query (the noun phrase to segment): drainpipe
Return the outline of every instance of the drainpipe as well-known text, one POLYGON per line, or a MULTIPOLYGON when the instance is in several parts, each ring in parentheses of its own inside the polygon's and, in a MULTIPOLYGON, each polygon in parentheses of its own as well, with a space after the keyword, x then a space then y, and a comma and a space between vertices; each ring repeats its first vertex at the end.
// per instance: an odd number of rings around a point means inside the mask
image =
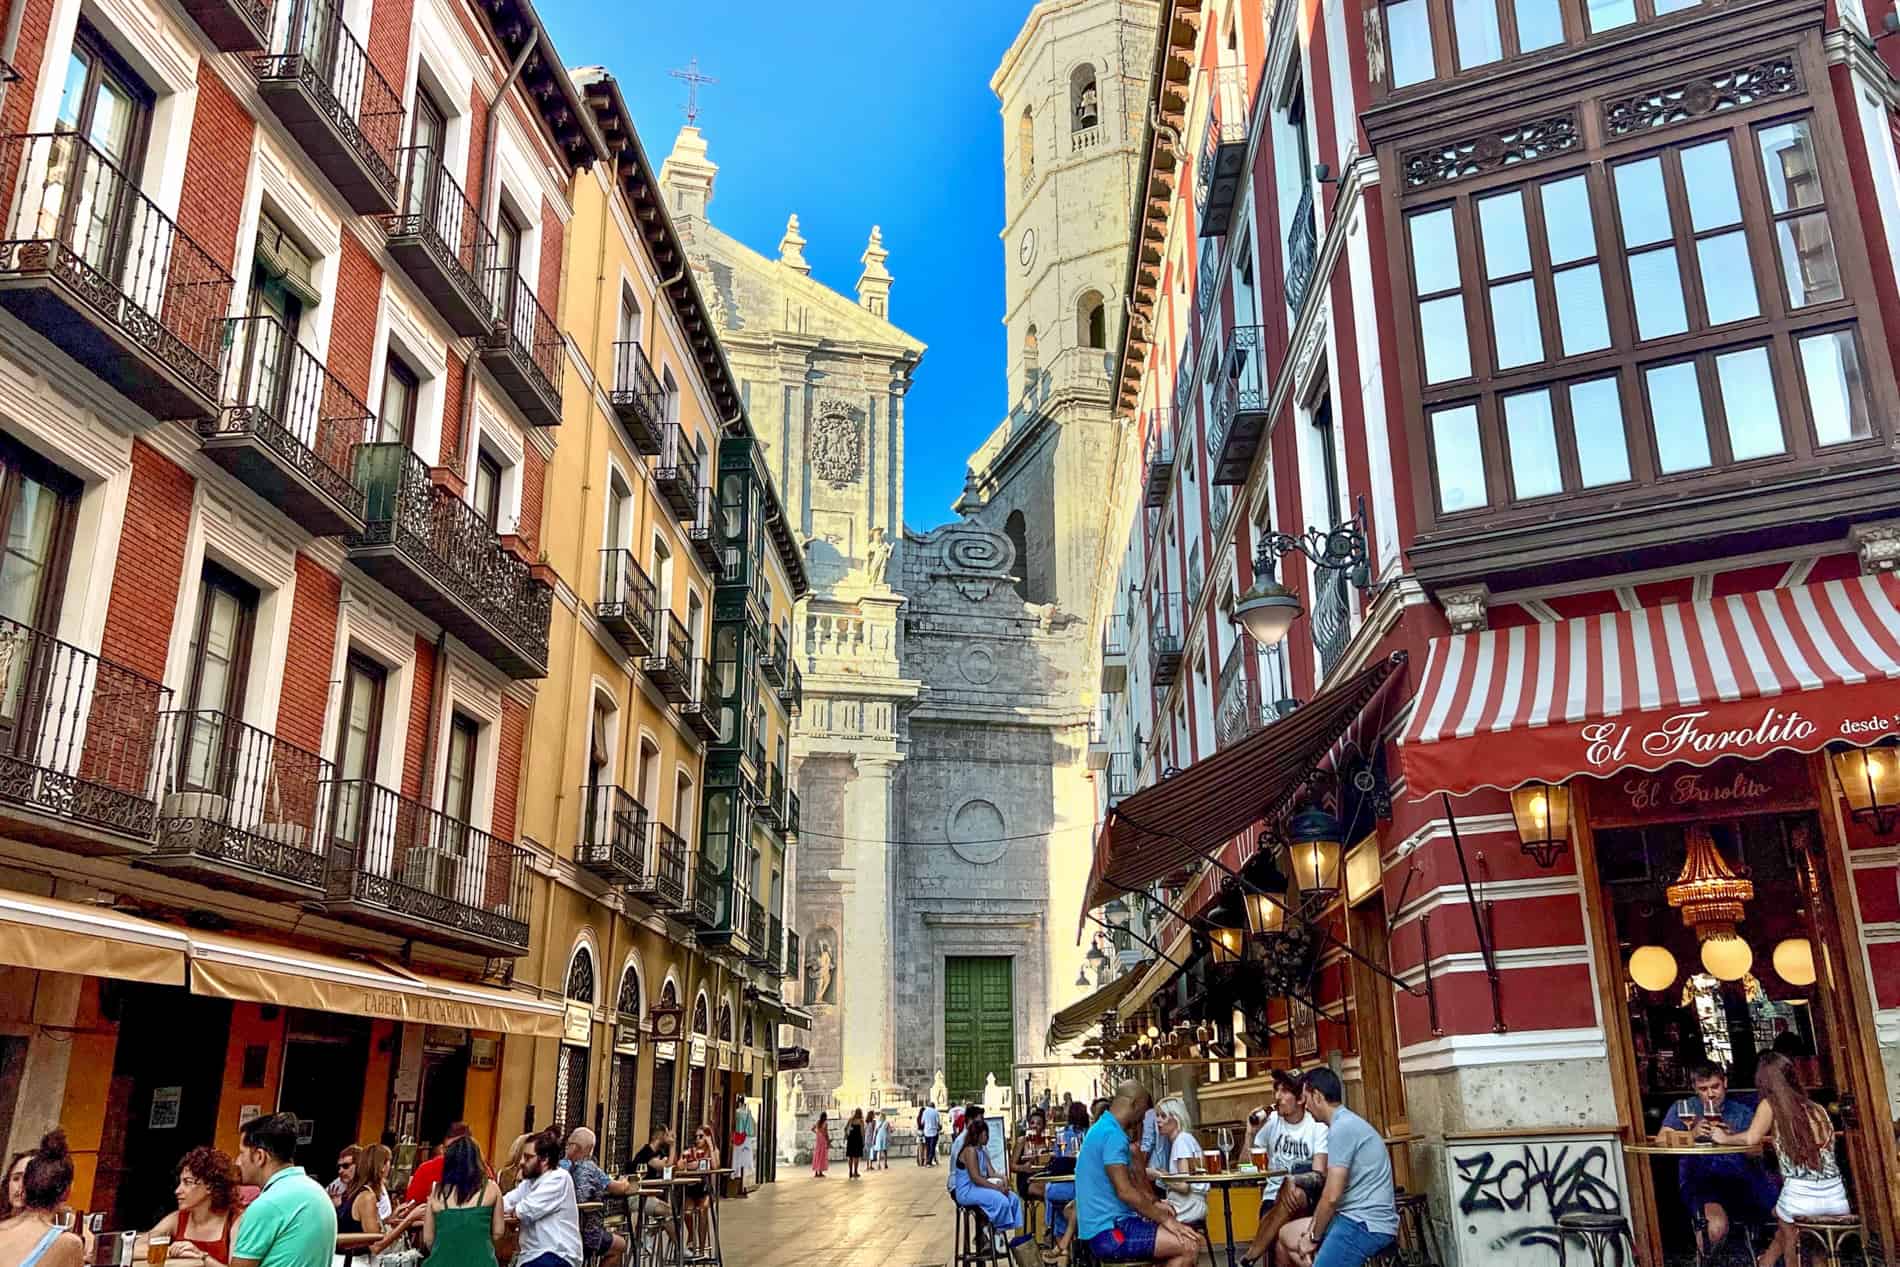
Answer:
MULTIPOLYGON (((25 6, 24 0, 9 0, 4 36, 0 38, 0 60, 11 66, 17 53, 25 6)), ((4 104, 9 81, 0 78, 0 105, 4 104)))

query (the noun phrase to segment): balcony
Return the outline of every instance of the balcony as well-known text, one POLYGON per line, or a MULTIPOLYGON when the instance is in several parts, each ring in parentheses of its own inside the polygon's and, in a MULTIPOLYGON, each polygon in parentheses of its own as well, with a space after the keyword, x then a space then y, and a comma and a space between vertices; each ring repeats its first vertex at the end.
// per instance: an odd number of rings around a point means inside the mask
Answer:
POLYGON ((801 941, 797 932, 787 927, 785 931, 785 956, 781 972, 781 978, 793 978, 800 974, 802 961, 801 941))
POLYGON ((630 655, 644 656, 652 649, 655 630, 655 588, 630 549, 610 548, 601 551, 603 583, 600 599, 595 603, 595 615, 630 655))
POLYGON ((776 977, 783 976, 783 949, 784 932, 781 919, 776 915, 769 915, 767 920, 766 945, 763 966, 769 975, 776 977))
POLYGON ((782 829, 784 824, 784 780, 782 767, 774 760, 765 766, 764 793, 760 807, 759 820, 770 826, 782 829))
POLYGON ((717 540, 717 506, 713 490, 710 485, 698 488, 693 517, 685 526, 689 544, 717 584, 724 577, 724 562, 722 550, 717 540))
POLYGON ((1178 673, 1183 653, 1182 622, 1179 610, 1179 596, 1171 592, 1163 591, 1155 594, 1149 610, 1150 678, 1155 687, 1162 688, 1172 683, 1178 673))
POLYGON ((404 114, 399 94, 383 78, 343 22, 337 0, 290 0, 288 16, 268 49, 252 58, 261 98, 354 210, 365 215, 388 215, 396 210, 399 194, 395 160, 404 114))
POLYGON ((0 826, 8 836, 90 853, 144 853, 156 826, 157 804, 152 778, 170 691, 133 670, 91 654, 23 624, 0 618, 0 826))
POLYGON ((766 951, 766 938, 769 925, 763 905, 755 899, 747 898, 744 903, 745 919, 745 961, 755 966, 765 967, 769 961, 766 951))
POLYGON ((800 834, 801 826, 801 803, 797 793, 788 786, 785 793, 785 810, 784 833, 788 836, 794 837, 800 834))
POLYGON ((1134 763, 1130 753, 1118 751, 1110 754, 1106 764, 1105 783, 1106 806, 1111 808, 1134 791, 1135 779, 1134 763))
POLYGON ((677 706, 694 698, 692 647, 685 627, 676 615, 668 611, 655 627, 659 640, 643 661, 644 671, 667 700, 677 706))
POLYGON ((620 341, 613 344, 614 374, 610 399, 616 415, 626 429, 633 448, 641 455, 656 456, 660 451, 666 408, 664 390, 641 343, 637 341, 620 341))
POLYGON ((200 420, 197 428, 205 453, 315 536, 334 536, 362 532, 367 498, 352 480, 353 451, 368 435, 374 419, 366 405, 272 316, 255 316, 228 321, 222 393, 225 406, 215 418, 200 420))
POLYGON ((166 713, 161 726, 157 847, 140 864, 268 899, 294 901, 320 899, 325 891, 325 855, 334 783, 331 763, 319 756, 219 711, 166 713))
POLYGON ((1258 684, 1246 668, 1252 643, 1242 636, 1236 639, 1220 670, 1216 690, 1215 738, 1217 748, 1224 748, 1250 734, 1262 724, 1258 684))
POLYGON ((1104 693, 1115 693, 1124 689, 1127 675, 1127 618, 1123 612, 1111 612, 1105 617, 1101 640, 1101 666, 1099 690, 1104 693))
POLYGON ((472 337, 488 333, 493 323, 493 306, 483 282, 494 255, 495 235, 482 221, 479 210, 442 163, 439 149, 414 145, 396 152, 401 182, 399 210, 385 218, 389 252, 458 336, 472 337))
POLYGON ((267 47, 271 28, 272 6, 269 0, 181 0, 181 9, 194 20, 216 49, 227 52, 259 52, 267 47))
POLYGON ((710 697, 709 690, 712 680, 710 663, 704 658, 695 658, 690 665, 693 686, 691 698, 680 704, 679 709, 691 730, 705 743, 715 743, 719 737, 719 718, 720 706, 717 699, 710 697))
POLYGON ((218 412, 219 341, 233 286, 230 274, 139 191, 137 184, 79 135, 15 134, 0 141, 0 178, 15 197, 0 246, 0 303, 138 408, 160 420, 214 418, 218 412))
POLYGON ((366 493, 365 529, 347 540, 349 560, 516 679, 546 676, 552 588, 509 550, 470 505, 432 481, 427 466, 402 444, 363 444, 355 452, 356 483, 366 493))
POLYGON ((687 874, 688 848, 684 839, 670 827, 656 821, 651 824, 650 864, 638 881, 628 886, 629 892, 648 901, 655 909, 668 913, 683 913, 687 907, 687 874))
POLYGON ((1317 241, 1313 199, 1310 184, 1303 184, 1302 193, 1293 216, 1287 239, 1284 290, 1286 302, 1295 319, 1301 311, 1310 288, 1317 263, 1317 241))
POLYGON ((695 518, 700 499, 700 487, 697 456, 689 438, 678 423, 668 423, 663 430, 659 458, 653 472, 660 493, 681 523, 690 522, 695 518))
POLYGON ((326 906, 331 914, 404 937, 481 955, 505 957, 525 954, 529 945, 529 876, 525 850, 382 786, 359 779, 333 783, 333 810, 326 884, 326 906))
POLYGON ((763 630, 759 631, 760 655, 757 662, 759 671, 763 679, 775 687, 784 686, 785 676, 786 642, 782 628, 773 626, 768 634, 763 630))
POLYGON ((1146 473, 1145 494, 1145 506, 1157 509, 1166 503, 1171 485, 1175 454, 1174 441, 1173 412, 1167 409, 1158 409, 1151 412, 1150 431, 1145 445, 1144 460, 1146 473))
POLYGON ((530 282, 507 266, 488 269, 488 289, 493 305, 494 321, 478 342, 482 362, 531 426, 558 426, 561 421, 561 396, 566 344, 554 321, 543 308, 530 282))
POLYGON ((1090 719, 1087 748, 1087 767, 1093 770, 1106 769, 1109 757, 1108 738, 1112 732, 1112 710, 1108 700, 1099 703, 1097 715, 1090 719))
POLYGON ((1252 110, 1248 67, 1242 64, 1217 67, 1212 72, 1210 110, 1197 168, 1197 221, 1201 238, 1208 238, 1228 233, 1245 179, 1248 141, 1252 110))
POLYGON ((1246 482, 1268 426, 1267 332, 1265 326, 1241 326, 1229 330, 1217 371, 1209 445, 1212 469, 1211 482, 1218 485, 1240 485, 1246 482))
POLYGON ((797 664, 793 662, 788 664, 786 678, 778 692, 779 698, 790 716, 801 716, 803 698, 802 673, 797 664))
POLYGON ((618 786, 593 784, 581 787, 584 817, 582 837, 576 852, 576 864, 613 886, 623 886, 635 892, 652 892, 653 882, 648 872, 649 829, 650 821, 646 806, 618 786))
POLYGON ((719 929, 723 921, 726 880, 719 872, 708 870, 703 854, 692 868, 691 895, 685 912, 687 923, 702 932, 719 929))

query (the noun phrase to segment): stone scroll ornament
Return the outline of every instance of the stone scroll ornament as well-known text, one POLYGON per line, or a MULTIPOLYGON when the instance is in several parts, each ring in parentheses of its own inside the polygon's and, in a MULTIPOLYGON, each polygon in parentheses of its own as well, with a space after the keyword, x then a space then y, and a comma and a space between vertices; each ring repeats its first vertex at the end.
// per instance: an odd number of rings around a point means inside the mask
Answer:
POLYGON ((834 488, 846 487, 860 479, 863 460, 863 440, 856 410, 842 400, 828 399, 820 402, 810 438, 808 452, 814 473, 834 488))

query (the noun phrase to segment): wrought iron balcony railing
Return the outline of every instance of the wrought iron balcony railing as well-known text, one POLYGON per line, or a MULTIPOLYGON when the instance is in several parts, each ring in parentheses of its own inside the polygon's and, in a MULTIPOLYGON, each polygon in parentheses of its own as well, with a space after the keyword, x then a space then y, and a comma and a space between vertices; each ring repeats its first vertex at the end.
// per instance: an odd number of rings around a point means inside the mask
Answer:
POLYGON ((696 516, 700 485, 697 454, 690 438, 678 422, 669 422, 663 427, 659 455, 654 470, 656 483, 662 496, 682 523, 692 520, 696 516))
POLYGON ((348 540, 351 560, 500 667, 519 678, 545 675, 553 589, 503 545, 474 508, 432 481, 425 463, 400 443, 360 444, 355 453, 356 482, 366 493, 365 529, 348 540))
POLYGON ((747 897, 744 904, 745 918, 746 960, 758 966, 764 966, 767 962, 766 948, 767 918, 763 905, 754 898, 747 897))
POLYGON ((182 0, 181 6, 205 33, 214 48, 227 52, 250 52, 265 49, 269 40, 272 14, 271 0, 182 0))
POLYGON ((401 190, 398 209, 386 218, 389 251, 458 335, 470 337, 486 334, 492 325, 493 306, 483 280, 494 256, 495 236, 482 220, 479 209, 445 167, 438 147, 413 145, 397 152, 401 190))
POLYGON ((701 930, 717 929, 724 924, 728 895, 728 879, 716 870, 710 869, 702 851, 692 869, 691 892, 686 911, 687 920, 701 930))
POLYGON ((529 948, 529 877, 525 850, 382 786, 361 779, 335 782, 327 877, 327 905, 338 915, 392 932, 482 954, 519 955, 529 948))
POLYGON ((1260 726, 1260 716, 1258 685, 1245 668, 1251 651, 1251 641, 1241 636, 1235 641, 1220 669, 1216 693, 1215 735, 1217 747, 1225 747, 1247 736, 1260 726))
POLYGON ((1284 292, 1287 304, 1295 318, 1302 311, 1317 263, 1317 238, 1311 185, 1303 183, 1302 194, 1293 216, 1287 240, 1284 292))
POLYGON ((557 426, 561 420, 561 397, 566 345, 558 327, 541 304, 531 283, 510 266, 499 265, 488 268, 487 290, 492 302, 493 323, 480 342, 483 362, 526 419, 534 426, 557 426))
POLYGON ((651 892, 653 883, 649 870, 650 818, 646 807, 632 795, 616 785, 590 784, 581 788, 584 815, 583 830, 575 861, 583 868, 613 885, 624 886, 636 892, 651 892))
POLYGON ((1179 596, 1169 591, 1158 591, 1152 595, 1148 610, 1151 681, 1158 687, 1171 683, 1178 671, 1183 652, 1182 620, 1179 608, 1179 596))
POLYGON ((399 93, 387 83, 343 21, 339 0, 289 0, 289 11, 268 50, 252 58, 261 96, 354 210, 362 214, 386 215, 396 210, 398 191, 396 159, 404 111, 399 93))
POLYGON ((0 818, 10 806, 53 821, 43 829, 56 835, 66 827, 76 839, 89 839, 100 830, 142 842, 151 840, 157 818, 153 776, 161 732, 161 715, 169 708, 171 692, 155 680, 20 623, 0 618, 0 818))
POLYGON ((313 534, 324 537, 362 531, 367 498, 353 480, 353 451, 367 437, 374 419, 369 409, 272 315, 231 319, 226 328, 221 413, 197 424, 206 453, 313 534))
POLYGON ((689 543, 716 583, 725 582, 725 556, 718 539, 717 503, 713 488, 708 485, 697 488, 693 517, 685 525, 689 543))
POLYGON ((1214 387, 1209 443, 1214 484, 1244 484, 1268 422, 1267 329, 1263 326, 1236 326, 1227 332, 1214 387))
POLYGON ((1131 754, 1127 752, 1114 752, 1109 755, 1105 773, 1105 793, 1107 806, 1111 808, 1122 799, 1134 791, 1135 769, 1131 754))
POLYGON ((143 860, 146 865, 269 897, 294 900, 322 896, 325 886, 325 857, 334 783, 330 761, 220 711, 167 712, 162 719, 158 779, 159 806, 156 849, 143 860))
POLYGON ((674 613, 665 612, 663 619, 656 618, 656 642, 643 662, 644 670, 668 701, 677 705, 692 699, 695 685, 693 670, 693 649, 686 627, 674 613))
POLYGON ((1339 569, 1318 569, 1315 578, 1315 594, 1312 619, 1313 638, 1320 658, 1322 677, 1338 663, 1351 640, 1352 590, 1346 571, 1339 569))
POLYGON ((655 633, 655 589, 631 549, 609 548, 601 551, 602 571, 602 591, 596 606, 596 615, 629 653, 644 656, 652 650, 655 633))
POLYGON ((797 662, 785 665, 785 683, 777 689, 779 702, 785 706, 785 711, 795 717, 805 711, 805 675, 799 671, 797 662))
POLYGON ((768 823, 782 828, 784 822, 785 792, 783 771, 775 760, 765 766, 764 793, 761 817, 768 823))
POLYGON ((618 341, 613 346, 614 374, 610 397, 617 416, 626 428, 635 452, 650 456, 659 454, 666 407, 663 386, 653 369, 642 344, 638 340, 618 341))
POLYGON ((762 677, 775 687, 783 686, 786 648, 785 638, 781 628, 774 626, 769 631, 761 630, 758 635, 760 647, 758 667, 762 677))
POLYGON ((785 931, 785 956, 783 969, 781 975, 788 978, 796 978, 801 974, 802 956, 801 939, 797 932, 788 927, 785 931))
POLYGON ((784 831, 789 836, 798 836, 801 830, 801 803, 796 791, 788 786, 785 795, 785 818, 784 831))
POLYGON ((764 966, 769 974, 782 977, 784 933, 781 919, 776 915, 768 915, 765 943, 765 953, 764 966))
POLYGON ((680 712, 692 730, 706 743, 715 743, 719 737, 719 700, 711 693, 712 673, 709 661, 703 657, 695 657, 690 662, 691 689, 690 697, 679 705, 680 712))
POLYGON ((139 184, 78 133, 10 134, 0 144, 0 187, 13 198, 0 242, 0 303, 141 409, 159 419, 206 419, 217 414, 219 378, 218 344, 233 285, 231 275, 140 191, 139 184))
POLYGON ((1197 219, 1203 239, 1228 233, 1246 174, 1246 159, 1252 110, 1251 89, 1251 69, 1243 63, 1215 67, 1209 72, 1210 106, 1197 168, 1197 219))
POLYGON ((1160 507, 1166 502, 1171 484, 1175 455, 1175 410, 1159 408, 1151 411, 1150 428, 1144 447, 1144 458, 1146 470, 1145 503, 1150 508, 1160 507))
POLYGON ((689 847, 679 833, 656 820, 652 825, 654 890, 651 901, 661 910, 674 913, 684 912, 687 908, 689 847))

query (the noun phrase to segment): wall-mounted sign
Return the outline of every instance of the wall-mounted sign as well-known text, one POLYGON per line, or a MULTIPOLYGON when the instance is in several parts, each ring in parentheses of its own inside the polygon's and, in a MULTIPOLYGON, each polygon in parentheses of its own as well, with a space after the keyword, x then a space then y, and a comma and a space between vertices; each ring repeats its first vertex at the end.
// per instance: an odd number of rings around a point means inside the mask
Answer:
POLYGON ((497 1067, 498 1059, 499 1040, 493 1037, 478 1037, 473 1039, 470 1049, 470 1068, 482 1070, 491 1070, 497 1067))
POLYGON ((263 1111, 260 1104, 245 1104, 240 1107, 239 1118, 239 1124, 240 1128, 261 1116, 263 1111))
POLYGON ((182 1096, 182 1086, 168 1086, 154 1088, 147 1126, 151 1129, 171 1129, 179 1126, 182 1096))
POLYGON ((656 1043, 655 1048, 655 1060, 674 1061, 677 1057, 677 1046, 675 1042, 668 1041, 656 1043))
POLYGON ((1619 827, 1671 819, 1729 817, 1807 808, 1816 803, 1804 756, 1783 751, 1760 758, 1726 758, 1705 766, 1674 765, 1652 772, 1630 769, 1590 781, 1589 816, 1592 827, 1619 827))
POLYGON ((571 1044, 584 1046, 589 1044, 591 1032, 591 1009, 584 1003, 570 1002, 564 1005, 563 1014, 563 1041, 571 1044))
POLYGON ((706 1063, 707 1053, 706 1040, 700 1036, 694 1036, 690 1041, 689 1053, 690 1064, 703 1067, 706 1063))
POLYGON ((730 1070, 732 1066, 732 1053, 730 1049, 722 1046, 718 1051, 718 1068, 722 1070, 730 1070))

